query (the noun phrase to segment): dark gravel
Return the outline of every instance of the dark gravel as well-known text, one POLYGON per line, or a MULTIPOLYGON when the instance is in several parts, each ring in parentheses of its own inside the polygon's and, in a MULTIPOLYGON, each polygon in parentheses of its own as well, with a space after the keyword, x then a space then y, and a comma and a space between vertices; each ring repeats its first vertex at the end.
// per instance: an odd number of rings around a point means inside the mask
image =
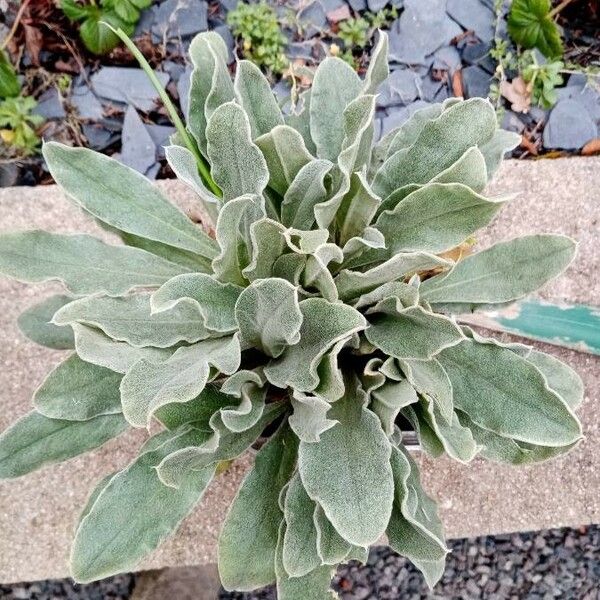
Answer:
MULTIPOLYGON (((343 600, 548 600, 556 598, 571 600, 600 600, 600 525, 576 529, 562 529, 453 541, 444 577, 432 593, 428 590, 421 576, 412 565, 386 548, 371 550, 367 566, 363 567, 355 563, 341 568, 335 581, 335 586, 343 600)), ((103 600, 107 599, 122 600, 129 598, 135 582, 134 575, 124 575, 86 586, 78 586, 67 580, 59 580, 0 587, 0 600, 103 600)), ((272 588, 249 594, 220 592, 219 600, 276 600, 272 588)))

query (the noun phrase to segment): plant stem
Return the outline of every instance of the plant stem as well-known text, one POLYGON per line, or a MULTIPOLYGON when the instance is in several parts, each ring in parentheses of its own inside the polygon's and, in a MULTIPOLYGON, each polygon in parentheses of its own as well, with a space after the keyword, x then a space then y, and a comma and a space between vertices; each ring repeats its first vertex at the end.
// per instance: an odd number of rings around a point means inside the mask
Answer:
POLYGON ((29 0, 24 0, 19 9, 16 16, 13 24, 9 32, 5 38, 0 46, 0 51, 5 50, 16 31, 18 27, 24 11, 29 3, 29 0))
POLYGON ((559 5, 554 8, 548 13, 548 17, 551 19, 553 18, 559 13, 569 4, 575 0, 563 0, 559 5))
POLYGON ((123 42, 131 52, 150 80, 152 84, 158 93, 176 129, 186 146, 195 157, 199 172, 207 185, 215 195, 222 198, 222 192, 211 176, 208 165, 199 150, 186 128, 179 115, 176 108, 151 67, 143 55, 128 36, 120 28, 116 29, 107 23, 103 22, 103 24, 111 29, 123 42))

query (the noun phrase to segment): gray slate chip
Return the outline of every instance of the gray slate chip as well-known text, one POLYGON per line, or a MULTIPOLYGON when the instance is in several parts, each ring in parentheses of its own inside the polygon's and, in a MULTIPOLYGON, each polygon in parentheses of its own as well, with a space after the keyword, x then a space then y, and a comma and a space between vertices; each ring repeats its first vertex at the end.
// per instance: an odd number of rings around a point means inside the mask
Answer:
POLYGON ((492 57, 489 54, 491 47, 489 43, 480 42, 475 44, 469 44, 465 45, 462 51, 462 58, 465 63, 469 65, 478 65, 491 74, 493 74, 496 68, 496 63, 492 57))
POLYGON ((41 116, 45 119, 63 119, 66 115, 62 100, 56 88, 52 87, 44 92, 38 100, 38 105, 34 108, 33 113, 41 116))
POLYGON ((202 31, 207 30, 208 26, 207 15, 208 17, 208 9, 206 1, 194 0, 166 0, 159 5, 153 7, 154 17, 154 23, 151 30, 153 35, 161 39, 166 36, 167 38, 191 36, 202 31))
MULTIPOLYGON (((148 112, 152 110, 159 98, 158 94, 142 69, 107 66, 102 68, 90 78, 96 95, 111 100, 131 104, 138 109, 144 112, 148 112)), ((169 80, 169 74, 156 70, 156 75, 161 84, 165 86, 169 80)))
POLYGON ((118 136, 104 127, 98 124, 87 123, 82 125, 82 131, 88 142, 88 146, 94 150, 101 151, 105 149, 118 139, 118 136))
POLYGON ((165 158, 165 152, 164 147, 170 144, 170 137, 176 132, 176 128, 172 126, 151 124, 145 124, 145 127, 156 147, 156 157, 159 161, 165 158))
POLYGON ((455 46, 443 46, 437 50, 434 54, 433 68, 436 69, 449 71, 451 73, 460 68, 462 64, 461 57, 455 46))
POLYGON ((466 98, 481 97, 487 97, 489 92, 491 80, 490 74, 478 66, 471 66, 464 68, 462 73, 463 77, 463 83, 466 98))
POLYGON ((352 10, 357 11, 361 11, 366 9, 367 7, 367 0, 348 0, 348 3, 352 10))
POLYGON ((102 119, 104 111, 101 103, 92 91, 85 85, 83 85, 73 89, 70 99, 71 104, 75 107, 80 118, 84 119, 97 120, 102 119))
POLYGON ((314 0, 298 12, 297 19, 302 29, 303 37, 308 38, 313 37, 318 34, 328 26, 326 11, 323 5, 318 0, 314 0))
POLYGON ((546 148, 573 150, 579 149, 592 139, 598 136, 598 128, 583 105, 577 101, 570 99, 559 100, 552 110, 543 133, 543 143, 546 148))
POLYGON ((467 30, 472 30, 481 41, 488 42, 494 39, 494 13, 479 0, 447 0, 447 11, 449 15, 463 27, 467 30))
POLYGON ((405 9, 398 20, 394 22, 389 32, 390 40, 390 58, 395 61, 412 65, 417 64, 428 65, 432 63, 425 58, 442 46, 447 44, 455 37, 462 33, 461 27, 446 14, 446 0, 405 0, 405 9))
POLYGON ((187 120, 189 104, 189 93, 191 82, 190 80, 192 71, 192 67, 188 66, 184 72, 180 77, 177 83, 177 94, 178 92, 180 106, 183 113, 187 120))
POLYGON ((213 31, 219 34, 223 39, 228 50, 228 54, 227 61, 228 65, 232 64, 235 60, 234 50, 235 46, 235 41, 229 26, 222 24, 214 27, 213 31))
POLYGON ((408 118, 418 110, 431 104, 422 100, 418 100, 407 106, 396 109, 392 109, 389 114, 383 117, 382 124, 381 137, 393 129, 401 125, 408 120, 408 118))
POLYGON ((367 0, 368 7, 370 11, 375 12, 377 12, 381 10, 388 4, 387 0, 367 0))
POLYGON ((128 106, 124 119, 122 133, 122 146, 120 158, 121 162, 130 167, 143 174, 147 172, 156 162, 156 148, 155 143, 146 128, 139 115, 133 106, 128 106))
POLYGON ((395 69, 389 76, 378 88, 378 93, 377 106, 385 108, 400 105, 406 105, 412 102, 417 98, 418 94, 417 82, 420 83, 419 78, 414 72, 408 69, 395 69))

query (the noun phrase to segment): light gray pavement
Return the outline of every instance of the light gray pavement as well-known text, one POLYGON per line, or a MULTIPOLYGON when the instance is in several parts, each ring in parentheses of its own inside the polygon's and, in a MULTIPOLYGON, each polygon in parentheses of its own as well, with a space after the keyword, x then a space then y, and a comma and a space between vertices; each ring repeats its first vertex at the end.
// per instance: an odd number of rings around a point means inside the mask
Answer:
MULTIPOLYGON (((434 461, 421 457, 425 487, 439 500, 448 536, 453 538, 486 534, 600 522, 600 406, 600 359, 580 353, 539 346, 553 352, 578 370, 586 386, 586 399, 580 411, 587 439, 567 457, 542 465, 514 469, 478 460, 466 467, 444 459, 434 461)), ((145 431, 132 431, 93 453, 14 481, 0 482, 0 581, 9 582, 56 578, 67 575, 66 565, 74 522, 89 492, 103 475, 126 464, 146 437, 145 431)), ((574 301, 600 305, 600 231, 600 158, 571 158, 539 161, 507 161, 493 186, 495 192, 522 192, 481 237, 481 244, 535 232, 561 232, 572 236, 580 242, 578 258, 566 274, 543 290, 544 297, 557 301, 574 301)), ((31 393, 64 354, 35 346, 23 338, 15 325, 19 312, 58 288, 52 285, 28 286, 0 279, 0 430, 30 409, 31 393)), ((139 567, 145 569, 213 562, 220 522, 250 461, 245 457, 215 483, 192 515, 185 520, 179 532, 139 567)), ((0 189, 0 231, 34 228, 65 232, 83 231, 106 236, 53 187, 0 189)), ((193 209, 193 196, 177 182, 160 182, 170 198, 188 210, 193 209)))

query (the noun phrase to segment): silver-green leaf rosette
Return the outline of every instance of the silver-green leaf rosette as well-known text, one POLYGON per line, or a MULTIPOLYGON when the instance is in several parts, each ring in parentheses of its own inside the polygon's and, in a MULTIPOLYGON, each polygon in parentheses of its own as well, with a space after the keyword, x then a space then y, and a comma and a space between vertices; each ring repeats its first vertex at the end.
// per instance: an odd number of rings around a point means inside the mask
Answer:
POLYGON ((0 477, 12 478, 98 447, 131 427, 159 429, 130 464, 103 479, 93 491, 77 525, 70 567, 76 581, 87 582, 132 569, 175 530, 229 461, 254 448, 256 457, 231 506, 220 536, 218 562, 224 588, 249 591, 275 582, 280 600, 331 599, 330 579, 338 563, 366 559, 368 548, 386 535, 391 548, 413 561, 431 586, 442 576, 447 548, 435 503, 422 489, 416 462, 403 442, 403 431, 415 432, 423 451, 467 463, 477 456, 514 464, 533 463, 565 453, 581 440, 581 427, 574 412, 584 395, 579 377, 559 360, 520 344, 501 343, 460 325, 452 315, 505 304, 524 297, 560 274, 574 258, 575 242, 561 235, 529 235, 471 253, 472 235, 492 220, 508 198, 483 195, 505 152, 518 143, 516 135, 498 129, 494 109, 485 99, 453 100, 425 107, 374 145, 375 90, 387 76, 387 37, 382 32, 364 80, 339 58, 326 58, 315 73, 313 84, 290 114, 283 115, 264 76, 252 63, 240 61, 233 82, 225 65, 226 48, 218 35, 204 32, 191 43, 193 70, 186 127, 198 150, 196 155, 175 139, 165 152, 174 173, 191 188, 205 217, 203 229, 166 200, 146 178, 111 159, 86 149, 47 143, 43 152, 54 179, 76 205, 125 242, 116 246, 90 236, 27 231, 0 236, 0 272, 25 282, 61 281, 66 291, 24 312, 19 324, 29 337, 46 346, 74 351, 50 373, 33 396, 34 409, 0 436, 0 477), (198 156, 210 167, 210 183, 197 172, 198 156))

